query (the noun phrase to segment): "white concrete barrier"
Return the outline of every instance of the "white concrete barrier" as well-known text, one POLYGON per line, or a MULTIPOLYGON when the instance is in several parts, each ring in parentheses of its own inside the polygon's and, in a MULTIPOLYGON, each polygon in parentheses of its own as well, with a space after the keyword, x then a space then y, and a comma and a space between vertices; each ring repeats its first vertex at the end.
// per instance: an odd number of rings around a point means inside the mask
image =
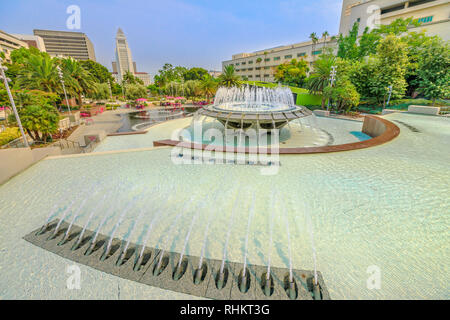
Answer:
POLYGON ((330 111, 324 110, 315 110, 312 112, 316 115, 320 116, 329 117, 330 115, 330 111))
POLYGON ((24 170, 33 164, 41 160, 47 156, 61 155, 61 151, 59 147, 47 147, 45 148, 37 148, 32 150, 29 148, 12 148, 0 150, 0 184, 5 182, 12 177, 17 174, 24 170))
POLYGON ((410 105, 408 108, 408 112, 413 113, 420 114, 435 115, 439 115, 440 109, 440 107, 423 106, 415 105, 410 105))

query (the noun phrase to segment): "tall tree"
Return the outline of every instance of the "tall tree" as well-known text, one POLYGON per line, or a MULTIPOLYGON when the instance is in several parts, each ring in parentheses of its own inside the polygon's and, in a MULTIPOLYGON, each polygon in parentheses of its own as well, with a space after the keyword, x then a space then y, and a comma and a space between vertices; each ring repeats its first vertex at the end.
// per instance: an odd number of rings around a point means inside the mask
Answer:
POLYGON ((309 77, 307 86, 310 92, 314 94, 322 94, 322 110, 325 106, 326 98, 323 94, 324 90, 330 83, 330 76, 332 67, 335 63, 336 59, 332 56, 321 56, 314 64, 314 70, 309 77))
POLYGON ((312 43, 312 54, 313 60, 314 62, 315 58, 316 45, 318 41, 318 38, 316 33, 314 32, 312 33, 311 33, 309 38, 311 39, 312 43))
POLYGON ((66 58, 61 61, 62 70, 65 78, 66 85, 71 92, 77 96, 78 103, 81 105, 82 103, 82 96, 93 92, 96 88, 94 79, 88 71, 82 67, 82 65, 77 61, 71 58, 66 58))
POLYGON ((235 72, 234 66, 233 65, 229 65, 224 68, 223 73, 218 77, 220 86, 229 87, 240 86, 240 78, 235 72))
POLYGON ((444 43, 442 40, 434 39, 428 42, 421 54, 418 63, 418 90, 428 98, 433 99, 433 106, 435 103, 436 99, 443 98, 450 98, 450 47, 448 43, 444 43))
POLYGON ((305 83, 306 78, 309 71, 308 64, 304 59, 299 60, 293 59, 290 61, 282 64, 275 67, 275 73, 274 75, 275 81, 279 82, 283 84, 298 87, 302 87, 305 83))
POLYGON ((23 66, 20 71, 17 80, 17 85, 22 88, 35 89, 50 92, 61 92, 61 86, 57 70, 55 60, 47 56, 35 55, 31 55, 23 60, 23 66))
POLYGON ((214 95, 217 89, 218 83, 211 76, 207 75, 205 75, 201 81, 200 86, 208 101, 210 97, 214 95))

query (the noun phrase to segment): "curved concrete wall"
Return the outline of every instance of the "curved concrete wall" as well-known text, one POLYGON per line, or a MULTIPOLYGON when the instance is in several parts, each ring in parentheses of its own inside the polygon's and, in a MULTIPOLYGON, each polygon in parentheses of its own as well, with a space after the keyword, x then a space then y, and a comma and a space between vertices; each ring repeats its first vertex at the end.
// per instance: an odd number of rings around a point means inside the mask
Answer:
MULTIPOLYGON (((401 130, 393 123, 385 119, 376 116, 368 115, 364 118, 363 132, 372 137, 372 139, 358 142, 345 144, 317 147, 287 148, 278 148, 272 151, 269 147, 265 153, 270 154, 304 154, 325 153, 347 151, 361 149, 380 145, 392 140, 398 136, 401 130)), ((259 154, 259 148, 240 147, 232 148, 229 147, 225 148, 221 146, 212 146, 187 142, 168 140, 161 140, 153 142, 154 147, 164 146, 175 146, 185 148, 224 152, 244 153, 259 154)))

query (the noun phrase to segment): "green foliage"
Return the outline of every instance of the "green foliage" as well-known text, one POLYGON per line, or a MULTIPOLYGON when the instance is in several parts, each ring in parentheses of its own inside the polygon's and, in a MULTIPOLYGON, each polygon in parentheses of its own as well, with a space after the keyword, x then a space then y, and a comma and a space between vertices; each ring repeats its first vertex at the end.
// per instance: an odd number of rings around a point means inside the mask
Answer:
POLYGON ((407 85, 405 78, 406 73, 409 65, 409 61, 406 49, 406 44, 400 39, 394 35, 389 35, 381 41, 377 48, 377 55, 374 62, 374 72, 370 77, 370 93, 380 102, 386 99, 389 91, 388 87, 392 85, 392 99, 400 98, 404 96, 407 85))
POLYGON ((335 107, 338 112, 342 111, 347 112, 351 111, 355 107, 359 104, 360 96, 355 87, 351 82, 348 77, 345 76, 338 78, 333 87, 326 87, 324 90, 324 96, 336 102, 335 107))
POLYGON ((207 98, 208 99, 215 94, 216 91, 218 86, 218 82, 208 74, 204 76, 200 83, 200 87, 202 91, 202 92, 207 98))
POLYGON ((229 65, 224 68, 223 72, 219 77, 219 85, 225 87, 231 87, 238 86, 238 88, 241 84, 240 82, 241 80, 240 76, 238 76, 235 72, 234 66, 233 65, 229 65))
POLYGON ((202 80, 206 74, 207 75, 208 75, 208 71, 205 69, 197 67, 193 67, 185 72, 183 76, 185 81, 192 80, 202 80))
POLYGON ((98 100, 105 100, 110 98, 110 89, 108 83, 95 83, 94 86, 94 90, 89 93, 88 96, 90 98, 98 100))
POLYGON ((123 77, 123 83, 126 85, 142 85, 144 84, 143 81, 134 75, 129 71, 126 71, 126 72, 123 77))
POLYGON ((184 67, 179 66, 175 67, 174 68, 172 64, 166 63, 161 70, 159 70, 157 75, 154 76, 154 80, 160 87, 164 87, 167 84, 173 81, 180 81, 184 79, 184 75, 187 71, 188 70, 184 67))
POLYGON ((16 85, 15 87, 40 90, 50 92, 62 92, 61 86, 58 75, 56 60, 49 57, 50 56, 34 55, 30 55, 30 57, 24 58, 22 66, 17 77, 16 85))
POLYGON ((21 135, 20 131, 18 127, 8 127, 2 132, 0 132, 0 146, 4 145, 20 137, 21 135))
POLYGON ((134 100, 147 97, 147 88, 144 86, 140 84, 129 84, 125 86, 125 92, 126 98, 130 100, 134 100))
MULTIPOLYGON (((311 74, 307 81, 307 87, 310 93, 315 94, 323 94, 324 89, 330 84, 330 78, 332 67, 336 62, 336 58, 332 56, 322 56, 314 62, 314 70, 311 74)), ((323 97, 321 102, 322 108, 324 108, 326 99, 323 97)))
POLYGON ((82 94, 88 95, 94 93, 96 89, 96 83, 93 76, 85 69, 82 66, 79 62, 71 58, 61 59, 61 67, 64 77, 67 91, 73 95, 78 96, 78 103, 82 105, 82 94))
POLYGON ((274 74, 275 81, 287 85, 299 87, 302 87, 305 83, 307 72, 309 72, 308 63, 302 59, 300 60, 293 59, 289 62, 287 62, 277 66, 275 70, 275 76, 274 74))
POLYGON ((109 81, 111 84, 115 81, 113 77, 107 68, 99 63, 91 60, 87 60, 85 61, 80 61, 81 66, 87 71, 89 72, 96 82, 101 83, 106 83, 109 81))
POLYGON ((446 98, 450 97, 450 49, 449 45, 440 40, 435 39, 429 41, 419 57, 418 62, 417 74, 418 76, 417 82, 419 87, 418 90, 426 96, 434 101, 439 98, 446 98))
MULTIPOLYGON (((46 141, 48 136, 53 133, 57 132, 58 128, 59 116, 57 110, 53 106, 47 105, 40 106, 38 105, 29 105, 18 109, 19 116, 21 121, 22 125, 27 132, 33 140, 38 141, 46 141)), ((16 122, 14 114, 9 115, 9 120, 14 123, 16 122)))

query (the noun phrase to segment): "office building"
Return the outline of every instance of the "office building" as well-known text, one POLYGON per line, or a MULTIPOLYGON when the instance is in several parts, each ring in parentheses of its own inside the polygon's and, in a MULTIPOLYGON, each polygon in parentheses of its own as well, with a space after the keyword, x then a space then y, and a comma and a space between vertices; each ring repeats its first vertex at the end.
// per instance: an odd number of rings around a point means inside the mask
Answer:
POLYGON ((77 60, 89 60, 96 61, 94 46, 88 37, 84 33, 78 32, 55 31, 49 30, 34 30, 34 35, 41 37, 43 39, 47 53, 54 57, 71 57, 77 60))

